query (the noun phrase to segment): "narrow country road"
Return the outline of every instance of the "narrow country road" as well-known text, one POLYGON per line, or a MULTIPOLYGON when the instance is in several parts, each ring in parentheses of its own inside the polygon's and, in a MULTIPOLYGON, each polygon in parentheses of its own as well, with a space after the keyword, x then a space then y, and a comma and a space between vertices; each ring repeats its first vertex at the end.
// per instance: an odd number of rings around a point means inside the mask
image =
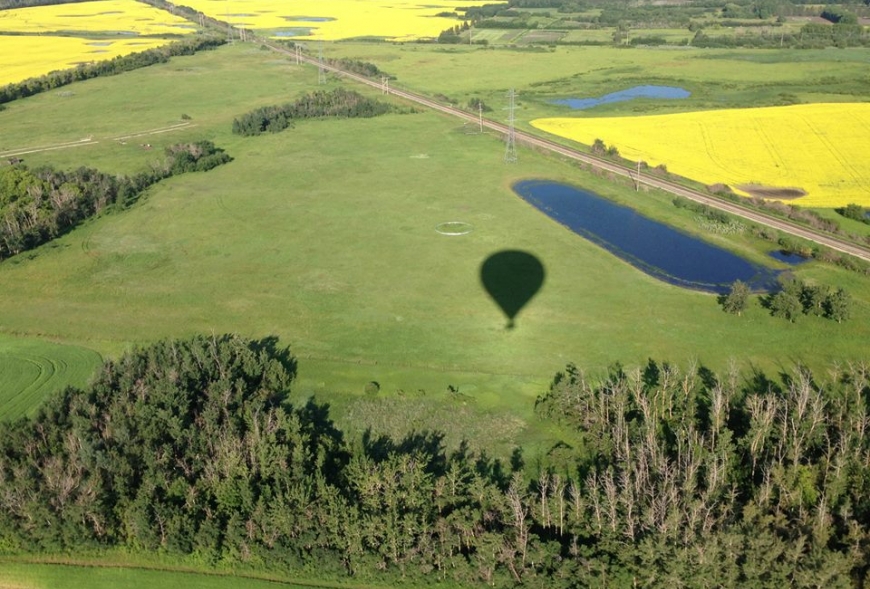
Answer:
MULTIPOLYGON (((576 161, 588 164, 609 172, 630 178, 634 181, 678 195, 740 217, 816 243, 870 262, 870 249, 823 232, 817 231, 733 202, 711 196, 685 187, 673 182, 648 175, 641 175, 638 179, 635 171, 608 160, 596 157, 521 130, 515 130, 516 142, 545 150, 576 161)), ((316 67, 322 67, 330 72, 452 116, 477 124, 480 116, 438 102, 421 94, 386 86, 379 82, 326 63, 321 64, 319 59, 278 46, 270 42, 264 42, 271 49, 316 67)), ((506 135, 509 130, 507 125, 483 118, 482 123, 484 127, 506 135)))

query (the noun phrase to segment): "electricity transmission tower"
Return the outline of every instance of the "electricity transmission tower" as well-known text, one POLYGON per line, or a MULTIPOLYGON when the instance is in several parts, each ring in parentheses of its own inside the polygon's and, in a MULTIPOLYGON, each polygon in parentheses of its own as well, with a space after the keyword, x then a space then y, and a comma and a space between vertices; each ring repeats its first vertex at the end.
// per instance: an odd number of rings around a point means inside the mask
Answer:
POLYGON ((517 160, 516 141, 515 128, 515 98, 516 94, 513 88, 508 92, 509 102, 508 129, 504 159, 505 163, 515 163, 517 160))
POLYGON ((389 85, 389 77, 387 76, 382 76, 381 81, 381 86, 382 94, 389 94, 390 90, 389 85))
POLYGON ((318 82, 320 84, 325 84, 327 81, 326 70, 324 62, 323 49, 323 43, 321 42, 319 46, 319 56, 318 67, 319 71, 318 82))

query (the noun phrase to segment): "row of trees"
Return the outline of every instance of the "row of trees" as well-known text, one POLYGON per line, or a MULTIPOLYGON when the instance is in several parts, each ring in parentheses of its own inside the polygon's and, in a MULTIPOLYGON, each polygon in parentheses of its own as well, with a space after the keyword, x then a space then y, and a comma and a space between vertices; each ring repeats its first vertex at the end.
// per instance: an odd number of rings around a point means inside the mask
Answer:
POLYGON ((368 98, 356 92, 340 88, 329 91, 316 91, 305 95, 293 102, 282 105, 262 107, 233 119, 232 133, 247 136, 256 136, 267 132, 276 133, 292 126, 292 121, 298 119, 330 117, 351 118, 365 118, 378 116, 393 111, 392 105, 368 98))
POLYGON ((685 371, 651 361, 643 370, 627 371, 616 365, 602 379, 590 379, 571 365, 535 403, 539 418, 556 422, 567 435, 533 471, 523 473, 520 459, 508 465, 463 447, 446 450, 438 433, 416 431, 399 441, 372 433, 348 441, 329 419, 328 408, 310 401, 290 403, 289 389, 296 367, 293 357, 273 339, 251 341, 228 335, 159 343, 107 363, 87 391, 67 390, 47 402, 35 418, 0 425, 0 549, 7 551, 61 550, 113 546, 194 556, 202 561, 251 566, 320 578, 348 576, 394 585, 444 581, 465 585, 575 587, 601 586, 690 587, 849 587, 862 582, 870 565, 870 369, 856 364, 833 371, 835 379, 823 384, 802 368, 772 381, 762 373, 715 375, 703 367, 685 371))
POLYGON ((82 167, 72 171, 59 171, 47 166, 31 170, 22 164, 0 168, 0 260, 36 247, 67 232, 83 220, 98 214, 112 205, 126 206, 135 201, 145 189, 167 177, 188 172, 208 170, 231 160, 229 155, 209 141, 173 145, 166 149, 165 158, 148 169, 130 177, 109 175, 93 169, 82 167))
POLYGON ((43 76, 33 78, 0 87, 0 104, 5 103, 70 84, 77 81, 103 76, 113 75, 159 63, 166 63, 172 56, 191 55, 198 51, 212 49, 225 43, 225 39, 221 37, 202 35, 196 35, 176 41, 163 46, 88 64, 83 64, 74 68, 52 72, 43 76))

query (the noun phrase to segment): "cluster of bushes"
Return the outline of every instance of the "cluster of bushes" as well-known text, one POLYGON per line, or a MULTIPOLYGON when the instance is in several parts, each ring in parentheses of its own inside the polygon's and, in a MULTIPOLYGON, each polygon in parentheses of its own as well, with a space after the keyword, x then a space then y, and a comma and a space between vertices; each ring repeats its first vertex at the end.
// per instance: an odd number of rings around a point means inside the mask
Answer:
POLYGON ((330 117, 352 118, 361 117, 365 118, 378 116, 394 111, 393 107, 389 104, 368 98, 354 91, 338 88, 331 91, 318 91, 304 95, 294 102, 282 105, 262 107, 234 119, 232 129, 233 134, 248 136, 256 136, 267 132, 276 133, 292 126, 292 121, 298 119, 330 117))
POLYGON ((619 150, 615 145, 607 146, 603 140, 599 138, 596 138, 591 147, 591 153, 600 157, 606 156, 615 158, 619 157, 619 150))
POLYGON ((860 364, 837 368, 830 382, 822 382, 803 369, 771 379, 759 371, 720 377, 704 367, 686 371, 650 360, 643 369, 628 371, 615 364, 603 378, 591 379, 570 365, 534 405, 539 418, 556 422, 566 438, 527 470, 518 448, 508 464, 469 450, 465 444, 447 450, 438 432, 414 432, 399 440, 370 431, 351 441, 331 421, 327 407, 290 397, 296 361, 271 338, 252 342, 230 335, 162 342, 106 363, 87 391, 69 389, 49 400, 34 418, 0 424, 0 544, 6 552, 78 551, 104 547, 195 556, 199 561, 328 579, 353 576, 355 584, 421 585, 586 587, 594 585, 705 588, 713 579, 744 587, 847 587, 864 582, 870 562, 870 430, 866 429, 870 372, 860 364))
POLYGON ((59 171, 49 167, 43 167, 32 170, 22 165, 0 167, 0 260, 36 247, 67 232, 83 220, 98 214, 111 205, 127 205, 134 201, 145 189, 165 178, 182 173, 207 170, 230 161, 231 157, 208 141, 173 145, 167 148, 165 159, 147 170, 129 177, 105 174, 96 170, 84 167, 71 171, 59 171))
POLYGON ((392 80, 396 80, 395 76, 389 75, 382 71, 374 64, 368 62, 346 58, 341 58, 337 59, 329 59, 328 62, 333 65, 347 71, 371 78, 380 78, 385 75, 392 80))
POLYGON ((844 217, 867 224, 870 224, 870 216, 868 216, 868 211, 860 205, 853 203, 851 203, 843 207, 835 209, 837 213, 838 213, 844 217))
POLYGON ((195 35, 191 38, 187 38, 159 47, 90 64, 83 64, 71 69, 52 72, 48 74, 0 87, 0 104, 26 97, 72 83, 77 81, 116 74, 168 61, 172 56, 189 55, 201 50, 212 49, 225 43, 226 39, 219 37, 195 35))
POLYGON ((784 281, 781 288, 778 292, 770 294, 763 303, 770 311, 773 316, 781 317, 789 321, 794 322, 800 314, 820 316, 834 320, 840 323, 850 318, 852 305, 851 296, 842 288, 833 289, 824 285, 809 284, 797 279, 792 278, 784 281))
POLYGON ((728 224, 732 219, 724 212, 718 209, 713 208, 701 203, 696 202, 681 196, 676 196, 672 201, 673 205, 678 208, 683 208, 692 211, 709 220, 717 223, 728 224))

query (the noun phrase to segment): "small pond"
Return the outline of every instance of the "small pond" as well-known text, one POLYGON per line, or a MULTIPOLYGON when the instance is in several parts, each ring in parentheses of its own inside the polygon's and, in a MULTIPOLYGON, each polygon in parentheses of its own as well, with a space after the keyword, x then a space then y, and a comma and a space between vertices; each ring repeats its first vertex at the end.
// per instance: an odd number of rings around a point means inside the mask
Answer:
POLYGON ((573 98, 550 101, 554 104, 564 105, 576 110, 588 109, 603 104, 627 101, 639 98, 668 99, 682 99, 687 98, 692 94, 683 88, 667 86, 645 85, 630 88, 595 98, 573 98))
POLYGON ((615 204, 591 192, 568 185, 542 180, 528 180, 516 183, 512 188, 520 197, 556 221, 657 279, 682 287, 722 294, 727 293, 732 283, 738 279, 748 284, 753 291, 767 291, 776 289, 779 271, 752 263, 730 252, 643 216, 629 208, 615 204))
POLYGON ((289 37, 306 36, 310 36, 313 30, 312 28, 306 28, 300 27, 298 28, 282 30, 273 32, 271 36, 276 37, 289 37))
POLYGON ((797 265, 808 261, 808 258, 796 253, 792 253, 781 250, 776 250, 768 254, 773 258, 779 261, 792 265, 797 265))

